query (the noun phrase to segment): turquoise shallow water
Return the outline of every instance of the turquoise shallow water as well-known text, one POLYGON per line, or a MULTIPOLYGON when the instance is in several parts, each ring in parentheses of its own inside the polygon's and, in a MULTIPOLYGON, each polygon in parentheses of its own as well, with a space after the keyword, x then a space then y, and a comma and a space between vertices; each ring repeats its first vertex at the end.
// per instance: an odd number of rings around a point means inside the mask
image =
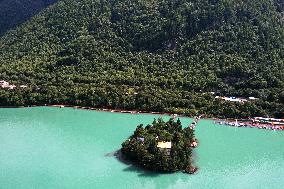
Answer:
MULTIPOLYGON (((113 156, 113 152, 120 148, 121 142, 127 138, 139 123, 150 124, 157 115, 144 115, 121 114, 71 109, 73 108, 56 108, 39 107, 35 108, 15 109, 0 109, 0 189, 87 189, 92 188, 107 189, 112 188, 125 189, 156 188, 169 189, 173 188, 218 189, 282 189, 284 182, 284 132, 278 132, 246 128, 235 128, 215 125, 209 120, 200 121, 196 130, 196 134, 201 144, 195 151, 196 163, 200 169, 197 175, 187 175, 182 173, 170 174, 152 174, 139 170, 132 166, 121 163, 113 156)), ((182 118, 182 123, 187 126, 192 120, 188 118, 182 118)))

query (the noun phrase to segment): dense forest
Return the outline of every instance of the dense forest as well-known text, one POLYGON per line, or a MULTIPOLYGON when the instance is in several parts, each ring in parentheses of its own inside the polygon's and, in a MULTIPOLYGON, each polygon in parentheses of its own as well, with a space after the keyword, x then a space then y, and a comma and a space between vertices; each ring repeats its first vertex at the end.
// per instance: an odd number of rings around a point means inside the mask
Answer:
POLYGON ((132 136, 124 142, 123 141, 121 151, 124 158, 133 162, 142 167, 153 171, 162 172, 174 172, 183 170, 189 173, 193 173, 197 169, 193 166, 192 153, 192 143, 196 140, 194 137, 194 130, 189 127, 183 129, 180 120, 174 121, 174 119, 170 119, 169 121, 165 122, 161 119, 153 121, 152 125, 148 125, 144 128, 142 124, 138 125, 132 136))
POLYGON ((49 5, 57 1, 58 0, 0 0, 0 36, 10 29, 11 29, 21 24, 30 18, 49 5))
POLYGON ((155 0, 61 0, 40 13, 16 29, 9 32, 0 39, 0 80, 5 80, 16 85, 26 84, 28 88, 11 90, 0 89, 0 105, 5 106, 12 105, 67 104, 108 108, 182 113, 188 115, 205 114, 209 116, 232 117, 267 116, 284 117, 284 9, 283 0, 155 0), (255 97, 259 99, 243 103, 231 102, 215 99, 215 95, 222 96, 255 97))

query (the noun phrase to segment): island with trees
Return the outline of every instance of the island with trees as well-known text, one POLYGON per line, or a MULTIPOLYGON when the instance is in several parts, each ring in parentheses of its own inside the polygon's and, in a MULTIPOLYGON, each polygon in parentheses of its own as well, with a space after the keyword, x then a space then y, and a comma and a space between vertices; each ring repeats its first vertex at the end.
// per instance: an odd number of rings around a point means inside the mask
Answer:
POLYGON ((192 152, 192 148, 196 147, 197 141, 194 135, 194 131, 193 127, 189 127, 183 128, 180 120, 175 121, 173 118, 170 119, 166 122, 160 118, 157 120, 155 119, 152 124, 147 126, 143 127, 143 124, 138 125, 134 132, 127 140, 122 143, 121 154, 122 158, 132 162, 142 168, 152 171, 164 173, 169 173, 179 171, 183 171, 192 174, 196 172, 197 168, 193 166, 192 152))

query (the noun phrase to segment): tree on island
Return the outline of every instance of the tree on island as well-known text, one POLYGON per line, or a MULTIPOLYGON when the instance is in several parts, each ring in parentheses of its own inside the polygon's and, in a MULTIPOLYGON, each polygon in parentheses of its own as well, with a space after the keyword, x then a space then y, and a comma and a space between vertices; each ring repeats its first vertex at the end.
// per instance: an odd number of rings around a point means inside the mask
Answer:
POLYGON ((188 173, 194 173, 197 169, 193 167, 192 158, 192 144, 197 142, 194 136, 194 130, 190 127, 182 128, 182 125, 179 119, 175 122, 173 118, 166 122, 159 118, 158 120, 154 119, 152 125, 148 125, 144 128, 142 124, 138 125, 132 136, 129 137, 126 141, 122 143, 122 147, 121 151, 124 158, 146 169, 158 172, 173 172, 183 170, 188 173))

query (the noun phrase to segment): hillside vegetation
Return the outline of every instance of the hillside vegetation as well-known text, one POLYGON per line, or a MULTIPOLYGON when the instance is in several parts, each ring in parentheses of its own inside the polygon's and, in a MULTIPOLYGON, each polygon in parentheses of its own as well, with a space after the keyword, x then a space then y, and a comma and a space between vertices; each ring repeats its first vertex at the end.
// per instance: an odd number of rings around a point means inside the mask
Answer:
POLYGON ((62 0, 33 18, 14 31, 9 32, 0 39, 0 78, 15 84, 25 84, 30 86, 26 89, 6 90, 0 90, 0 105, 19 105, 53 103, 58 103, 109 108, 175 112, 192 115, 204 113, 213 116, 240 117, 268 115, 279 117, 284 117, 284 25, 283 0, 277 0, 143 0, 62 0), (248 97, 252 96, 260 99, 253 102, 239 103, 225 102, 215 98, 210 92, 214 92, 218 95, 248 97))
POLYGON ((49 5, 57 1, 58 0, 0 0, 0 36, 2 35, 10 29, 12 29, 21 24, 30 18, 49 5))

